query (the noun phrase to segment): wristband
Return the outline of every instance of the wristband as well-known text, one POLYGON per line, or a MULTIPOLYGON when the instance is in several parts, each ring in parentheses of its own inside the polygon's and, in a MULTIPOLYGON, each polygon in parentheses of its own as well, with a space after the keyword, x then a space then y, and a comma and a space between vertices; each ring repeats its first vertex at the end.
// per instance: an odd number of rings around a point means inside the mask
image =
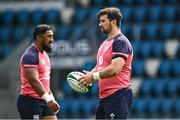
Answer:
POLYGON ((46 92, 42 95, 42 99, 43 99, 47 102, 51 101, 52 100, 54 99, 46 92))
POLYGON ((51 100, 55 100, 54 96, 51 92, 50 97, 53 99, 51 100))
POLYGON ((99 73, 100 72, 97 72, 93 73, 93 78, 94 80, 98 80, 101 79, 99 73))

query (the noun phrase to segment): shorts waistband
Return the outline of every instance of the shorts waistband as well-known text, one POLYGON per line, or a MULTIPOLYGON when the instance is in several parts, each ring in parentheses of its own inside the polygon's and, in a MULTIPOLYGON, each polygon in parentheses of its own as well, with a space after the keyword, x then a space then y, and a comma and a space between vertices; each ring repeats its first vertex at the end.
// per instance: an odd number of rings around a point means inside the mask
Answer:
POLYGON ((39 100, 43 100, 44 99, 34 97, 28 94, 20 94, 20 96, 25 97, 27 97, 39 100))
POLYGON ((111 99, 111 97, 118 95, 122 94, 120 95, 122 95, 126 93, 126 91, 131 91, 133 90, 129 87, 125 88, 122 88, 118 90, 111 95, 107 97, 99 99, 101 100, 99 101, 105 101, 103 100, 111 99))

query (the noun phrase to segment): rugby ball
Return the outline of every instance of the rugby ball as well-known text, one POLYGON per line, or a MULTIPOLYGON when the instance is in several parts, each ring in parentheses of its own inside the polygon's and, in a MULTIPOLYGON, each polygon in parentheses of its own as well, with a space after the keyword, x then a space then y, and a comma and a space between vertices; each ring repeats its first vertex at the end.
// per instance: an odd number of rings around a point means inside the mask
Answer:
POLYGON ((67 76, 67 81, 69 85, 71 88, 72 89, 77 92, 80 93, 85 93, 89 92, 92 88, 92 84, 90 84, 90 85, 86 87, 84 86, 82 87, 78 85, 79 83, 78 79, 86 74, 84 74, 84 73, 76 71, 72 71, 74 72, 70 72, 67 76))

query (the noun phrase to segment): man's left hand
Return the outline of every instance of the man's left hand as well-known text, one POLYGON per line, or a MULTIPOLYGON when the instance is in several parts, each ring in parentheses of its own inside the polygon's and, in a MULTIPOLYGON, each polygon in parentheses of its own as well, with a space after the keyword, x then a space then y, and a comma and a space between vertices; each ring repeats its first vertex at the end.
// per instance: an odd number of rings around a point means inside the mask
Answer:
POLYGON ((79 85, 81 86, 85 86, 85 87, 89 86, 90 83, 94 82, 93 75, 91 72, 87 72, 85 76, 83 76, 77 80, 79 80, 79 85))

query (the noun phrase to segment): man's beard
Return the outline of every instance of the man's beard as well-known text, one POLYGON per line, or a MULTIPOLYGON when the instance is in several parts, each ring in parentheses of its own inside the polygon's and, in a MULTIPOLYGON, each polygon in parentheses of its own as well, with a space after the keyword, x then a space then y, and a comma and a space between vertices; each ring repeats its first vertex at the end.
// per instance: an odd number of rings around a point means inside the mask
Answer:
POLYGON ((48 53, 50 53, 52 50, 52 48, 47 46, 44 42, 42 45, 42 49, 46 51, 48 53))
POLYGON ((112 30, 112 25, 110 23, 107 29, 103 29, 105 28, 103 27, 102 26, 103 30, 102 32, 106 34, 109 34, 112 30))

